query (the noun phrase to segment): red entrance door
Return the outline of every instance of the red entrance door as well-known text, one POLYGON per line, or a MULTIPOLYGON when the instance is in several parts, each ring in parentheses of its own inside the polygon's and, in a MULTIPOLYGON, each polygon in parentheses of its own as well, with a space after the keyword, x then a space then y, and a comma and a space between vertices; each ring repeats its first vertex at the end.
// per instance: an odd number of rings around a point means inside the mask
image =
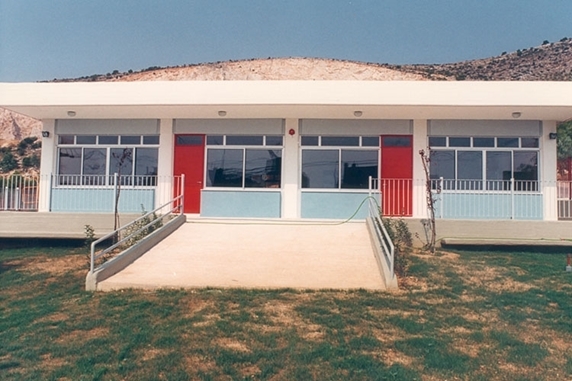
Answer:
POLYGON ((412 216, 412 189, 413 159, 412 136, 381 136, 381 180, 380 184, 382 195, 382 211, 385 216, 412 216))
POLYGON ((184 213, 200 213, 200 202, 201 190, 203 189, 204 167, 205 135, 175 135, 174 172, 175 175, 185 175, 185 180, 184 187, 185 191, 184 202, 184 213))

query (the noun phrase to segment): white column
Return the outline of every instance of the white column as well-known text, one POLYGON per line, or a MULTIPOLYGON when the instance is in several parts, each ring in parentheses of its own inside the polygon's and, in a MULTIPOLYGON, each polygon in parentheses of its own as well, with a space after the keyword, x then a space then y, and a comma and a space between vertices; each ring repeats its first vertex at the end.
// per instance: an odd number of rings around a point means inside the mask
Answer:
POLYGON ((49 212, 50 208, 51 190, 52 174, 55 173, 56 163, 55 157, 56 153, 56 141, 57 137, 55 133, 55 120, 51 119, 42 120, 42 131, 48 133, 49 137, 42 137, 41 161, 40 166, 39 200, 38 209, 39 212, 49 212))
POLYGON ((160 144, 158 152, 158 183, 156 199, 156 207, 164 204, 170 201, 173 197, 172 178, 173 174, 174 154, 173 119, 160 119, 160 144))
POLYGON ((556 133, 558 124, 554 121, 542 121, 542 135, 540 138, 540 145, 541 149, 540 154, 540 178, 542 181, 544 220, 553 221, 558 220, 557 189, 557 140, 548 138, 550 133, 556 133))
POLYGON ((414 120, 413 123, 413 218, 427 218, 428 214, 427 212, 426 199, 425 174, 421 158, 419 154, 420 150, 428 151, 428 142, 427 138, 428 130, 428 120, 414 120))
POLYGON ((282 186, 282 218, 296 219, 300 217, 299 168, 299 123, 298 119, 285 119, 285 126, 284 144, 283 161, 282 186), (291 134, 292 130, 295 133, 291 134))

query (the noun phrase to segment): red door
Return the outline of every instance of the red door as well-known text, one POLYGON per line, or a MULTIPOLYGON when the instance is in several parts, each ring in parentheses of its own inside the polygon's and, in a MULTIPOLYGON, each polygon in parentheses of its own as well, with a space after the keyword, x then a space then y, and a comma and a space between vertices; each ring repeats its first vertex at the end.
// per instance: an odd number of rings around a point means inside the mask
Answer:
POLYGON ((185 175, 185 180, 184 187, 185 191, 184 200, 184 213, 200 213, 200 204, 201 190, 203 189, 204 167, 205 135, 175 135, 174 172, 175 175, 185 175))
POLYGON ((381 180, 380 184, 382 195, 382 207, 383 215, 388 216, 412 216, 412 189, 413 159, 412 136, 407 135, 381 136, 381 180))

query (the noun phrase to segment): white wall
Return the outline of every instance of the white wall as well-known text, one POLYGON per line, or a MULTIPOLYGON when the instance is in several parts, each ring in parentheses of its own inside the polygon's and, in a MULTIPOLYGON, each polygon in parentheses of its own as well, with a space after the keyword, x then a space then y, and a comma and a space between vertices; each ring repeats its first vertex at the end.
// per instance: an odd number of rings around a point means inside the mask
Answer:
POLYGON ((544 186, 543 190, 544 214, 544 220, 554 221, 558 220, 557 191, 557 140, 548 138, 550 133, 556 133, 558 124, 554 121, 542 121, 542 135, 540 139, 541 150, 540 165, 540 178, 543 182, 544 186))
POLYGON ((49 133, 49 137, 42 137, 41 161, 40 168, 40 173, 41 177, 40 181, 39 198, 39 203, 38 208, 39 212, 48 212, 50 208, 51 190, 51 176, 55 169, 56 141, 57 137, 55 133, 55 128, 56 122, 52 119, 46 119, 42 121, 43 125, 42 130, 49 133))
POLYGON ((299 123, 298 119, 285 119, 285 126, 283 160, 282 186, 283 192, 282 217, 291 219, 300 218, 300 188, 299 184, 300 172, 300 158, 299 149, 300 145, 299 130, 299 123), (293 135, 289 134, 292 129, 293 135))

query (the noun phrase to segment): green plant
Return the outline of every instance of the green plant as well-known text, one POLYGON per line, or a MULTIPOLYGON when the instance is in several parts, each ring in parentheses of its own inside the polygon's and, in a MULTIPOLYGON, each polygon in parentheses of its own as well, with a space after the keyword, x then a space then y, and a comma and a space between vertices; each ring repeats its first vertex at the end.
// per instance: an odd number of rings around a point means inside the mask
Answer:
POLYGON ((38 156, 34 154, 35 155, 28 156, 23 158, 22 160, 22 164, 23 166, 28 168, 32 167, 35 168, 39 168, 40 164, 40 160, 38 156))
POLYGON ((410 255, 413 249, 413 240, 412 235, 406 222, 402 218, 396 219, 392 219, 384 218, 382 221, 394 245, 394 271, 398 276, 403 277, 407 275, 410 264, 410 255))
POLYGON ((151 233, 163 226, 162 217, 163 216, 157 215, 154 211, 151 215, 147 215, 143 205, 141 205, 143 218, 141 218, 136 222, 128 227, 123 233, 123 237, 129 237, 126 242, 125 246, 129 247, 135 244, 151 233))
POLYGON ((4 172, 8 172, 18 168, 18 163, 16 159, 12 153, 10 152, 6 152, 8 153, 5 153, 1 161, 0 162, 0 169, 4 172))

